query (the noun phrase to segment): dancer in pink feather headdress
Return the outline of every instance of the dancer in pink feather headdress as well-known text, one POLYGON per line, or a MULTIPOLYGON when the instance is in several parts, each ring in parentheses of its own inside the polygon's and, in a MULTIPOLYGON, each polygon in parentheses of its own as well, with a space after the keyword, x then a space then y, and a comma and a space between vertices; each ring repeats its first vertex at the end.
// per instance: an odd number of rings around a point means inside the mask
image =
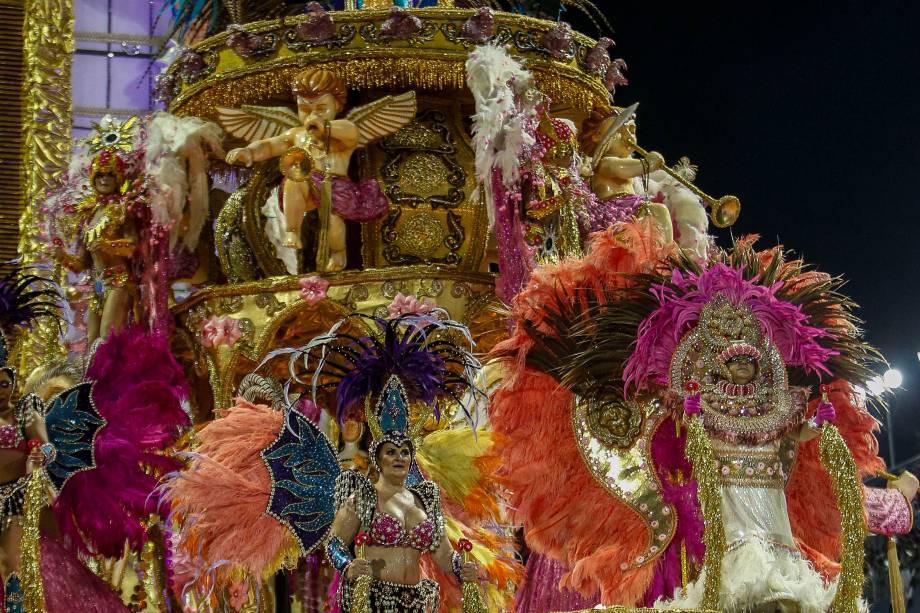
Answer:
MULTIPOLYGON (((778 248, 756 251, 750 238, 737 241, 730 250, 712 252, 705 263, 673 250, 650 223, 639 221, 594 234, 587 256, 538 270, 512 306, 513 333, 493 351, 506 367, 506 377, 492 399, 489 420, 498 434, 496 450, 517 519, 523 524, 530 549, 559 561, 567 570, 553 586, 598 596, 603 604, 679 609, 711 609, 732 612, 862 610, 862 540, 868 528, 883 533, 910 529, 908 500, 917 490, 912 477, 899 480, 908 486, 887 492, 862 487, 860 480, 884 470, 872 432, 878 428, 860 391, 881 358, 859 335, 852 302, 840 293, 842 280, 812 270, 778 248)), ((546 611, 539 604, 519 611, 546 611)))

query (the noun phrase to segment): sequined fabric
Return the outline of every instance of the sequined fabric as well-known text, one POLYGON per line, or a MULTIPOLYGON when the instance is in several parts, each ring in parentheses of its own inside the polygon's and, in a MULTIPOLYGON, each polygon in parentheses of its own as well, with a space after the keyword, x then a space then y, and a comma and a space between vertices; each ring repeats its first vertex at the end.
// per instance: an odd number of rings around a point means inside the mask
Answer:
POLYGON ((128 613, 132 610, 123 604, 120 598, 107 583, 98 577, 60 544, 51 538, 45 536, 41 538, 41 567, 45 596, 45 613, 73 613, 77 611, 84 613, 128 613))
POLYGON ((23 510, 25 493, 28 482, 28 478, 24 476, 13 481, 0 485, 0 531, 5 530, 9 527, 10 522, 13 517, 22 515, 23 510))
POLYGON ((18 448, 23 441, 23 438, 21 430, 17 425, 8 425, 0 427, 0 448, 7 449, 13 449, 18 448))
POLYGON ((868 529, 871 533, 890 536, 909 533, 913 525, 913 519, 911 505, 900 491, 894 489, 866 488, 864 490, 864 504, 867 514, 868 529))
POLYGON ((431 547, 433 539, 434 527, 430 521, 426 520, 416 525, 410 530, 406 530, 403 524, 395 517, 387 513, 377 512, 371 527, 372 544, 385 547, 405 547, 425 551, 431 547))
MULTIPOLYGON (((370 608, 371 613, 436 613, 439 609, 440 592, 437 583, 427 578, 414 585, 404 585, 378 580, 373 580, 371 589, 370 608)), ((339 599, 342 613, 350 613, 352 609, 352 583, 344 581, 340 584, 339 599)))

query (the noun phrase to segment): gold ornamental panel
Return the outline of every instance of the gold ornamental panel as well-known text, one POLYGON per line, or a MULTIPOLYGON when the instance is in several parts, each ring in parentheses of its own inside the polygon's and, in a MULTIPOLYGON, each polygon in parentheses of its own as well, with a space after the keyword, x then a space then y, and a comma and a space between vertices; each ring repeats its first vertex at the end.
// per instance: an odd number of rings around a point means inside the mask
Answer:
POLYGON ((451 99, 433 96, 419 96, 417 118, 404 128, 370 147, 366 157, 367 173, 376 176, 391 205, 388 212, 382 219, 363 225, 363 258, 365 265, 376 267, 421 264, 441 264, 455 266, 462 270, 477 270, 484 256, 487 227, 486 211, 482 202, 471 198, 477 185, 474 167, 474 152, 462 118, 471 112, 472 100, 468 93, 451 99))
POLYGON ((596 481, 613 496, 632 509, 646 526, 646 549, 628 564, 634 568, 652 563, 662 554, 673 537, 676 527, 676 516, 674 508, 663 500, 661 494, 662 486, 651 458, 650 442, 667 415, 656 400, 602 404, 591 400, 576 398, 572 413, 574 437, 584 461, 596 481))
MULTIPOLYGON (((245 104, 264 104, 271 100, 290 99, 290 87, 293 75, 306 66, 321 66, 336 72, 353 89, 365 91, 379 89, 408 89, 435 91, 465 89, 465 64, 469 52, 475 45, 461 36, 463 25, 475 12, 469 9, 427 8, 407 11, 422 20, 422 29, 406 41, 380 36, 380 26, 388 16, 387 10, 341 11, 330 13, 336 28, 333 38, 317 43, 298 42, 293 32, 308 17, 304 15, 247 24, 247 32, 265 35, 279 42, 269 52, 244 59, 227 46, 227 33, 221 33, 194 45, 191 50, 199 55, 203 69, 196 75, 181 75, 179 61, 168 70, 167 78, 172 79, 178 92, 169 109, 176 114, 215 118, 215 106, 236 107, 245 104)), ((563 57, 555 58, 542 49, 542 38, 556 23, 510 13, 496 12, 494 43, 508 46, 512 54, 525 61, 534 74, 540 88, 558 104, 572 106, 586 114, 595 108, 609 111, 609 95, 599 76, 590 73, 585 66, 586 54, 596 41, 574 32, 572 50, 563 57)))
MULTIPOLYGON (((244 376, 256 369, 267 354, 274 349, 303 345, 352 311, 386 317, 388 306, 397 294, 411 295, 446 309, 452 318, 467 323, 478 342, 477 351, 485 354, 503 335, 502 320, 497 311, 493 275, 477 273, 465 273, 439 266, 412 266, 408 267, 335 273, 325 276, 330 284, 325 298, 313 306, 300 299, 298 277, 277 278, 236 285, 213 287, 201 291, 173 309, 178 325, 172 346, 190 381, 193 410, 197 420, 207 419, 215 407, 230 406, 236 387, 244 376), (233 346, 205 347, 201 344, 203 324, 214 315, 232 317, 238 321, 243 335, 233 346)), ((284 375, 284 363, 267 366, 267 374, 284 375)))

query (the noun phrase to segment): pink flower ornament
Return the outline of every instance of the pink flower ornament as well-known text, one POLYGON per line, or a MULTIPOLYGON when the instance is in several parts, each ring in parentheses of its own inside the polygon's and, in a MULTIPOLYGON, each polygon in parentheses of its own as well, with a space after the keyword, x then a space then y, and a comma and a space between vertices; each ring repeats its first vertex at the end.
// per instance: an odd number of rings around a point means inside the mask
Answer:
POLYGON ((228 316, 222 316, 212 315, 205 323, 202 328, 202 345, 206 347, 215 347, 224 346, 231 347, 242 337, 243 333, 238 320, 228 316))
POLYGON ((301 288, 300 293, 300 297, 305 301, 312 306, 326 298, 329 285, 328 281, 317 275, 314 275, 306 278, 300 279, 299 284, 301 288))
POLYGON ((428 314, 435 308, 435 304, 427 299, 419 300, 414 296, 410 295, 406 295, 400 292, 396 295, 391 303, 387 308, 389 317, 398 317, 402 315, 424 315, 428 314))

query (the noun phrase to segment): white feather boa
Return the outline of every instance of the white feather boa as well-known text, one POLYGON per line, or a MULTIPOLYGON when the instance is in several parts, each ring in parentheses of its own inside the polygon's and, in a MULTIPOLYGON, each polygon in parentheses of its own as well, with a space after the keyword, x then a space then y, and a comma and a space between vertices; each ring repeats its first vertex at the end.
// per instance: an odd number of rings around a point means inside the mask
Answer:
POLYGON ((490 228, 494 225, 494 212, 491 181, 493 170, 499 170, 503 184, 508 188, 519 179, 522 154, 535 144, 534 105, 538 97, 522 95, 535 87, 532 75, 506 52, 502 46, 484 45, 478 47, 471 52, 466 63, 467 83, 475 102, 476 111, 472 119, 472 127, 476 174, 485 190, 490 228))
MULTIPOLYGON (((781 548, 768 545, 757 539, 751 539, 725 554, 722 564, 722 576, 719 609, 725 611, 753 611, 757 605, 782 600, 795 602, 802 613, 826 613, 836 593, 836 580, 826 584, 822 578, 804 558, 781 548)), ((685 609, 698 607, 702 600, 705 575, 705 570, 695 581, 689 584, 685 593, 667 601, 659 599, 653 606, 657 609, 685 609)), ((866 611, 865 603, 859 603, 859 613, 866 611)))
POLYGON ((170 246, 174 246, 184 225, 183 244, 189 251, 196 248, 209 214, 208 163, 209 152, 223 155, 221 143, 224 133, 216 124, 191 117, 179 117, 163 112, 157 112, 148 118, 141 130, 146 130, 145 141, 146 152, 145 171, 150 189, 150 206, 154 223, 170 228, 170 246), (187 211, 188 215, 186 223, 181 223, 187 211))

